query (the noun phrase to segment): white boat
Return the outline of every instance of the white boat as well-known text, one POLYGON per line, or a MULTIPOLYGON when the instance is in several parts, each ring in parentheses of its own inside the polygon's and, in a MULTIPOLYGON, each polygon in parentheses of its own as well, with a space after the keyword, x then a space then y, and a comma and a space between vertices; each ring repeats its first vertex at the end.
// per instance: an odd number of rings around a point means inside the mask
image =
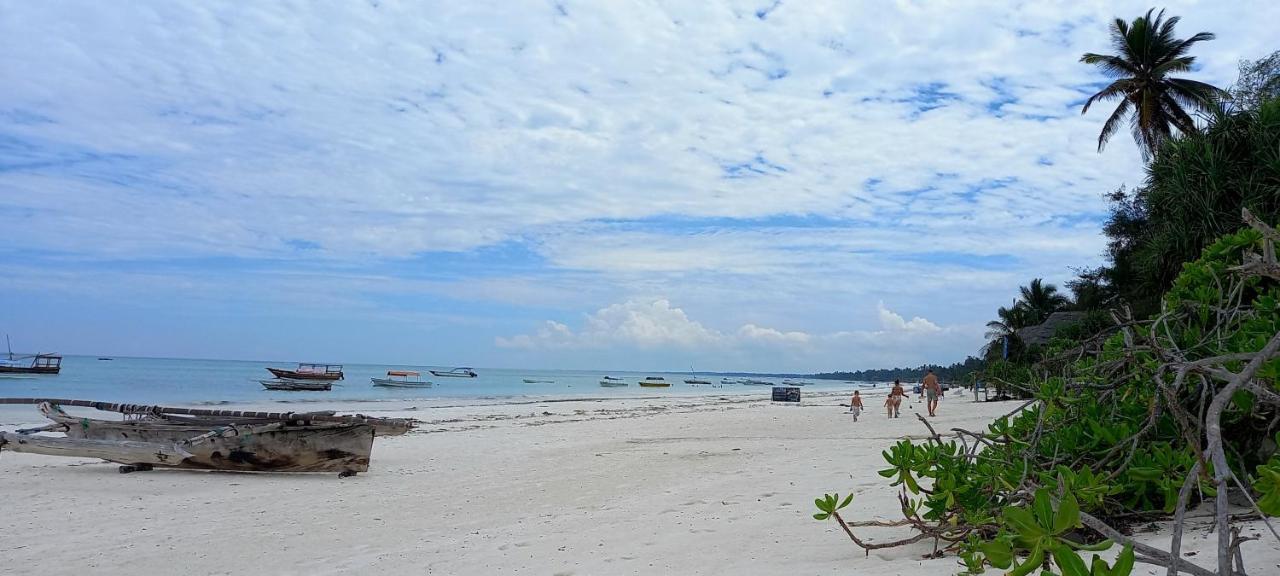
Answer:
POLYGON ((629 386, 629 383, 622 381, 619 379, 613 379, 611 380, 607 379, 605 380, 601 380, 599 383, 601 387, 622 387, 629 386))
POLYGON ((610 381, 623 381, 623 378, 609 376, 605 376, 604 375, 603 380, 610 381))
POLYGON ((693 378, 689 379, 685 379, 683 383, 694 385, 711 385, 712 383, 711 381, 693 378))
POLYGON ((771 386, 774 384, 772 382, 759 380, 749 379, 744 379, 742 382, 743 385, 764 386, 771 386))
POLYGON ((788 380, 784 380, 781 385, 790 386, 805 386, 809 384, 809 383, 801 381, 788 380))
POLYGON ((411 388, 420 388, 431 387, 434 383, 419 379, 421 373, 414 371, 403 371, 389 370, 387 373, 387 378, 371 378, 372 386, 411 388))
POLYGON ((474 378, 478 376, 476 372, 472 368, 464 367, 460 367, 445 371, 430 370, 429 372, 433 375, 439 377, 470 378, 474 378))
POLYGON ((526 379, 522 379, 523 383, 529 384, 546 383, 555 383, 555 380, 548 380, 526 379))

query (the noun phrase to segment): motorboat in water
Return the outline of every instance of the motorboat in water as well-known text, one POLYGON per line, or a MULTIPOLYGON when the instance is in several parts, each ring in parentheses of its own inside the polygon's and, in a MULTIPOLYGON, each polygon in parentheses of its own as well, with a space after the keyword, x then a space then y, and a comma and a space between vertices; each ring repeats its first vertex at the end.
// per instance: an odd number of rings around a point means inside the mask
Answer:
POLYGON ((272 375, 279 379, 329 381, 335 381, 344 379, 343 366, 332 364, 299 363, 297 368, 293 370, 269 367, 266 368, 272 375))
POLYGON ((522 379, 523 383, 529 384, 548 383, 555 383, 555 380, 549 380, 527 379, 522 379))
POLYGON ((421 388, 430 387, 434 384, 430 381, 425 381, 420 379, 420 373, 415 371, 388 370, 386 378, 371 378, 372 386, 408 388, 421 388))
POLYGON ((606 380, 601 380, 599 383, 601 387, 625 387, 630 385, 626 382, 619 379, 608 379, 606 380))
POLYGON ((694 385, 711 385, 712 383, 711 381, 700 379, 693 378, 689 379, 685 379, 683 383, 694 385))
POLYGON ((666 381, 663 377, 650 376, 640 381, 638 386, 645 387, 670 387, 671 383, 666 381))
POLYGON ((433 375, 439 377, 464 378, 474 378, 479 375, 471 368, 467 367, 459 367, 448 370, 430 370, 429 372, 433 375))

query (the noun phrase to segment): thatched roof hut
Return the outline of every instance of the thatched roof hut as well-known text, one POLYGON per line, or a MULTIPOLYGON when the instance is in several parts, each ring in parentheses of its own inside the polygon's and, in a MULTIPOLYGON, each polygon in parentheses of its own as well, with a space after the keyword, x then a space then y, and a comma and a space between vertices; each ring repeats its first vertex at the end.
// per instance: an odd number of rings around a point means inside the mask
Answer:
POLYGON ((1018 338, 1026 345, 1044 345, 1050 341, 1059 327, 1076 323, 1084 319, 1087 313, 1074 311, 1059 311, 1051 314, 1045 321, 1038 325, 1024 328, 1017 331, 1018 338))

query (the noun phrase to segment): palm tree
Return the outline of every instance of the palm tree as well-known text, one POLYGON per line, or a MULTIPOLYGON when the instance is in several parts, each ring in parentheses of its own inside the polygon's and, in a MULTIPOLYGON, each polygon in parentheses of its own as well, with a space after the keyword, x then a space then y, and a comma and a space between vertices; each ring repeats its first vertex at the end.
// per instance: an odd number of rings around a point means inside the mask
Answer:
POLYGON ((1032 319, 1032 324, 1038 324, 1050 315, 1069 304, 1069 300, 1064 294, 1060 293, 1058 287, 1052 284, 1044 284, 1041 278, 1034 278, 1029 285, 1020 287, 1020 302, 1032 319))
POLYGON ((1226 93, 1209 84, 1183 78, 1173 78, 1170 74, 1189 71, 1196 59, 1186 54, 1194 43, 1215 39, 1213 33, 1201 32, 1187 39, 1174 37, 1174 28, 1181 18, 1174 16, 1165 21, 1163 9, 1152 17, 1153 8, 1130 24, 1117 17, 1111 25, 1111 40, 1116 54, 1085 53, 1080 62, 1098 66, 1108 76, 1116 80, 1089 98, 1084 105, 1082 114, 1087 112, 1092 104, 1119 98, 1123 99, 1104 124, 1098 140, 1099 153, 1118 128, 1122 119, 1129 115, 1130 128, 1145 160, 1150 158, 1174 129, 1183 134, 1197 130, 1189 111, 1213 111, 1217 99, 1226 93))
POLYGON ((994 320, 986 324, 987 330, 985 336, 988 342, 982 351, 983 356, 989 358, 998 350, 1002 350, 1007 339, 1016 348, 1019 341, 1017 335, 1018 330, 1036 324, 1031 312, 1023 302, 1017 301, 1010 307, 1000 307, 997 312, 998 320, 994 320))

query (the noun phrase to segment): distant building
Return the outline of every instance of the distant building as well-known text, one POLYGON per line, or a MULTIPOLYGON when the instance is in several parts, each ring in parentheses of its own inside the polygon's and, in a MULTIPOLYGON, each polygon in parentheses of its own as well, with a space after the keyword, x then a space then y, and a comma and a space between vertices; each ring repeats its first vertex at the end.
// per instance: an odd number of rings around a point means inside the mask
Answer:
POLYGON ((1045 345, 1052 339, 1059 327, 1081 322, 1087 314, 1086 312, 1070 311, 1059 311, 1051 314, 1039 325, 1019 329, 1016 334, 1023 344, 1028 346, 1037 345, 1045 345))

